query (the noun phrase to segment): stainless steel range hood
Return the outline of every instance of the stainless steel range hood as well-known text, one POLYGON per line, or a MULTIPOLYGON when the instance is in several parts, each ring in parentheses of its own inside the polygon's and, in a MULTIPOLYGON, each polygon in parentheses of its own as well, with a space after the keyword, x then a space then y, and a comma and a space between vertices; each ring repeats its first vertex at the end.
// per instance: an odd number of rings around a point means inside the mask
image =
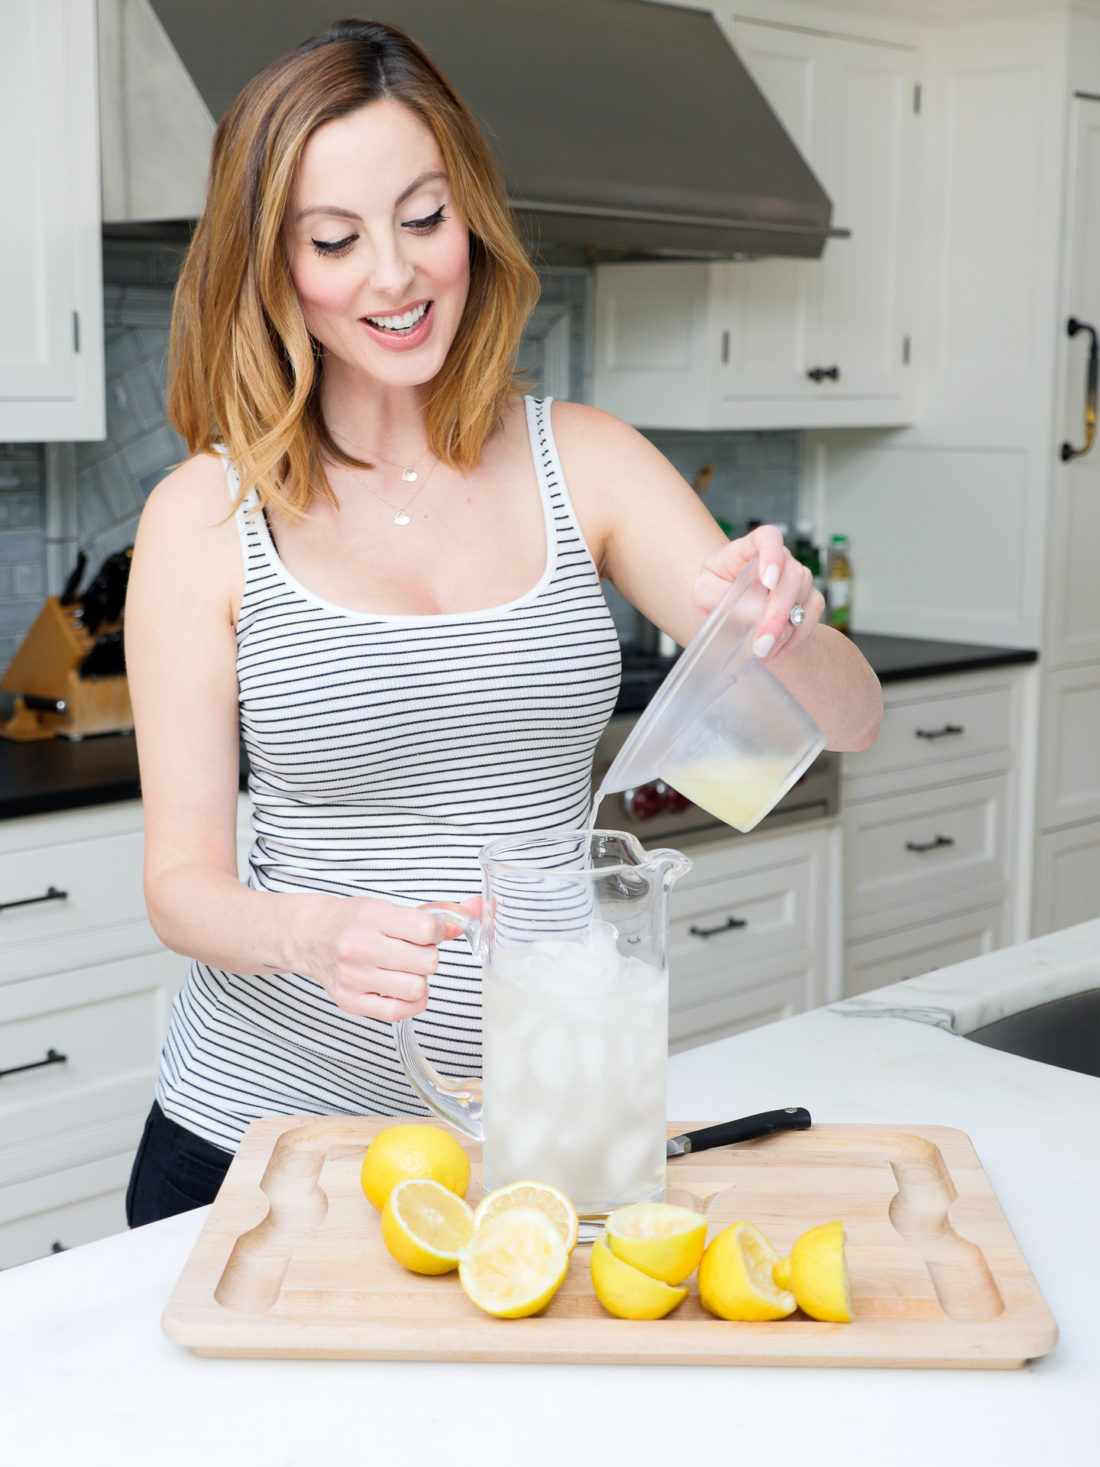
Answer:
MULTIPOLYGON (((518 217, 536 247, 581 247, 589 258, 731 258, 746 255, 819 256, 831 231, 831 203, 709 13, 641 0, 386 0, 366 13, 399 25, 422 44, 467 101, 490 137, 518 217)), ((331 0, 152 0, 152 8, 213 118, 220 117, 245 82, 269 60, 331 23, 338 13, 331 0)))

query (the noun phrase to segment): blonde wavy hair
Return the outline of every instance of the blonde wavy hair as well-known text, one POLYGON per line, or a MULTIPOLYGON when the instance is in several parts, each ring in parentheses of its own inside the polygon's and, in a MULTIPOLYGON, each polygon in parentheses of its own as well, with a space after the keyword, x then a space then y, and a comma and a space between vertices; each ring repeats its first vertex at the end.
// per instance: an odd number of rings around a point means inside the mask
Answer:
POLYGON ((241 499, 255 485, 262 503, 297 519, 315 494, 333 499, 323 459, 367 468, 335 445, 320 411, 322 349, 308 331, 290 273, 286 248, 286 221, 303 150, 317 128, 385 97, 401 100, 429 128, 441 149, 456 205, 466 220, 470 238, 470 286, 455 339, 427 401, 427 436, 433 453, 460 470, 476 465, 510 394, 517 390, 516 359, 523 326, 538 297, 538 280, 513 225, 503 186, 484 137, 464 104, 425 52, 405 32, 386 24, 354 19, 339 22, 270 64, 247 85, 216 129, 205 205, 182 269, 174 300, 170 346, 168 415, 193 454, 224 443, 241 476, 241 499))

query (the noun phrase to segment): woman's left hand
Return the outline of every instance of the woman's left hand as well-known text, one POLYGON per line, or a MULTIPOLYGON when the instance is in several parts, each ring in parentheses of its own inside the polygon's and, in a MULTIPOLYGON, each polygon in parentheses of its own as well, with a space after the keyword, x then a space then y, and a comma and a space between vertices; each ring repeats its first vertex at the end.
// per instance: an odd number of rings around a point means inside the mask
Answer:
POLYGON ((823 615, 825 608, 824 597, 814 588, 811 572, 793 558, 776 526, 762 525, 743 537, 730 541, 705 562, 695 581, 693 595, 697 611, 704 620, 748 563, 757 558, 759 579, 769 595, 753 630, 753 650, 761 660, 771 658, 793 642, 807 637, 823 615), (789 618, 796 604, 803 608, 803 619, 796 627, 789 618))

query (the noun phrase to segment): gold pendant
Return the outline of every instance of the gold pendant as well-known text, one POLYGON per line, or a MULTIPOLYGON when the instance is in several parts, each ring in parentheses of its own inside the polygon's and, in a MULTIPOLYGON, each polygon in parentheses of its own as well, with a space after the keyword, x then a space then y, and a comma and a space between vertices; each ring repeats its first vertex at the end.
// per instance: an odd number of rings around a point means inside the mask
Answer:
POLYGON ((415 469, 410 467, 404 467, 401 473, 401 477, 404 482, 415 482, 419 477, 415 469))

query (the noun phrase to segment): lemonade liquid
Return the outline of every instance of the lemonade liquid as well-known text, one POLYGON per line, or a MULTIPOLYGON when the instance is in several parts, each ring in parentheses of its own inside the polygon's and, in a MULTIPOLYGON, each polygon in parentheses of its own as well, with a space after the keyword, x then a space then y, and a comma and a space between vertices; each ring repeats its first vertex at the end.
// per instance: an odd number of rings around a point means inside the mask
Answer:
POLYGON ((483 1096, 485 1122, 484 1179, 487 1191, 524 1178, 548 1182, 566 1192, 580 1213, 600 1215, 629 1202, 661 1199, 664 1195, 667 1097, 668 971, 618 954, 612 930, 587 943, 539 941, 497 954, 483 972, 484 1059, 483 1096))
POLYGON ((750 831, 774 803, 777 789, 781 791, 790 774, 790 765, 780 760, 756 759, 737 756, 726 758, 711 758, 671 765, 661 771, 661 779, 693 803, 730 825, 744 832, 750 831))

